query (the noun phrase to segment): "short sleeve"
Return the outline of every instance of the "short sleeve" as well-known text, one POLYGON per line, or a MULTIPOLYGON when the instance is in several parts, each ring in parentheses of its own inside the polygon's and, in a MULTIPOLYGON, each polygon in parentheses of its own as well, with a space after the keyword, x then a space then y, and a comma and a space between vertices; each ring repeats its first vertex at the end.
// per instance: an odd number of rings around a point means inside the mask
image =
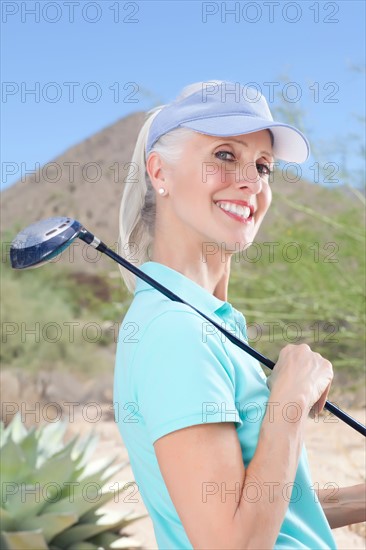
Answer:
POLYGON ((132 373, 139 409, 153 443, 159 438, 168 433, 191 425, 218 422, 233 422, 239 427, 242 423, 235 401, 235 371, 218 334, 212 334, 212 330, 207 330, 208 322, 194 313, 184 311, 167 311, 152 320, 141 335, 136 351, 132 367, 132 373))

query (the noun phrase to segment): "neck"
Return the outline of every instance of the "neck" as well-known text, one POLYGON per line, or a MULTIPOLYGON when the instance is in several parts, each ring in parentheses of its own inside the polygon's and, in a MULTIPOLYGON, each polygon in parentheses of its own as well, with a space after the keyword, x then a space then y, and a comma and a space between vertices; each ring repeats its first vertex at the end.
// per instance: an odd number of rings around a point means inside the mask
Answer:
POLYGON ((155 241, 151 260, 167 266, 184 275, 198 284, 220 300, 227 301, 231 262, 231 258, 232 254, 222 254, 218 252, 212 255, 202 256, 202 246, 193 253, 192 250, 179 249, 179 255, 177 252, 177 244, 173 249, 169 249, 165 243, 163 248, 155 241))

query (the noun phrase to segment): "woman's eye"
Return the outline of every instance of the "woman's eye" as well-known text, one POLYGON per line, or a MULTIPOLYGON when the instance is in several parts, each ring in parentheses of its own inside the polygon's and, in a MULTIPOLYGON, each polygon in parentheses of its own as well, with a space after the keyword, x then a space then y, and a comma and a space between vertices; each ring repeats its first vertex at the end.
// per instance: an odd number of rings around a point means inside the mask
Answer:
POLYGON ((231 155, 231 157, 234 157, 234 154, 228 151, 222 150, 215 153, 215 156, 221 160, 233 160, 233 158, 227 158, 227 155, 231 155))
POLYGON ((273 173, 272 172, 268 165, 263 164, 257 164, 257 169, 260 174, 265 176, 269 176, 273 173))

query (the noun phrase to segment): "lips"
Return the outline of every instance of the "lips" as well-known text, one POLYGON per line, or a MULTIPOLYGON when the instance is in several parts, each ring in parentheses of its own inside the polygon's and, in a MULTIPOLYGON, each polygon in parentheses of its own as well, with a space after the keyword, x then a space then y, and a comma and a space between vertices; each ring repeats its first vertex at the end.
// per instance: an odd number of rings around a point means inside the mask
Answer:
POLYGON ((244 207, 248 207, 250 210, 250 214, 253 215, 255 210, 254 207, 255 206, 247 201, 241 200, 240 200, 220 199, 213 202, 216 203, 214 204, 221 203, 236 204, 244 207))
POLYGON ((213 202, 228 215, 233 218, 243 223, 247 223, 253 220, 254 209, 254 205, 249 203, 248 201, 238 200, 227 200, 221 199, 213 202))
MULTIPOLYGON (((249 218, 251 218, 255 212, 254 205, 246 201, 240 200, 220 199, 214 202, 217 206, 221 206, 220 205, 219 203, 229 205, 234 204, 245 208, 249 208, 250 213, 249 218)), ((224 210, 227 211, 227 208, 224 210)))

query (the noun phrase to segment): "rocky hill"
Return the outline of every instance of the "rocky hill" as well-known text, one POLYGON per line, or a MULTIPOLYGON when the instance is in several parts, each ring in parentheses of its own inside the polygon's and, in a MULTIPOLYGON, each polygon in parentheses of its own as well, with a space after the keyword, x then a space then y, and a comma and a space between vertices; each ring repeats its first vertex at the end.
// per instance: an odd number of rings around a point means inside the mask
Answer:
MULTIPOLYGON (((136 138, 145 118, 144 112, 137 112, 116 122, 69 149, 43 166, 37 175, 27 175, 24 182, 20 180, 1 193, 2 211, 1 231, 15 234, 20 229, 42 218, 65 215, 76 218, 111 245, 118 240, 118 213, 124 180, 127 175, 127 164, 131 159, 136 138)), ((84 269, 89 267, 85 261, 84 269)))

